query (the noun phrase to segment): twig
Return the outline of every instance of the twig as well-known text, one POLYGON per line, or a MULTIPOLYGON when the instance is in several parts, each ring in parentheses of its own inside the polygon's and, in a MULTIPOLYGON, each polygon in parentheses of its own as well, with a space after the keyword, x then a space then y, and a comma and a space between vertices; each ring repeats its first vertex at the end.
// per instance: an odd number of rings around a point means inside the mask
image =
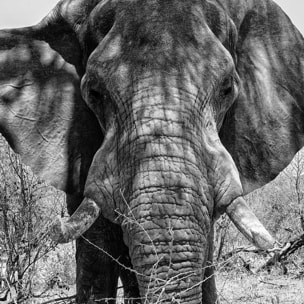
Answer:
POLYGON ((64 297, 56 299, 49 300, 45 302, 41 303, 42 304, 54 303, 62 301, 71 300, 76 299, 76 295, 71 296, 65 297, 64 297))
POLYGON ((273 266, 278 262, 282 262, 286 260, 292 254, 297 250, 304 246, 304 234, 300 235, 285 243, 285 244, 281 250, 277 253, 275 253, 271 256, 272 257, 265 262, 262 266, 258 268, 255 272, 256 273, 264 269, 269 269, 273 266))
POLYGON ((259 282, 266 284, 272 285, 274 286, 285 287, 289 285, 287 284, 279 284, 270 282, 262 281, 264 280, 259 280, 259 282))

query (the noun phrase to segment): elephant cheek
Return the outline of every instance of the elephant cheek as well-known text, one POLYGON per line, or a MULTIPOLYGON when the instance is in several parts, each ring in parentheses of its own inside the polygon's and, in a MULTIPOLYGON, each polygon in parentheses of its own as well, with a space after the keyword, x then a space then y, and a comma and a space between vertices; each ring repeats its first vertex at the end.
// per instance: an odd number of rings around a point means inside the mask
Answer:
POLYGON ((214 196, 215 208, 214 217, 216 218, 225 211, 235 225, 246 238, 256 246, 264 250, 267 249, 272 249, 276 247, 277 242, 269 233, 263 225, 254 214, 247 205, 243 197, 243 191, 238 172, 236 167, 230 155, 218 140, 217 154, 217 158, 216 165, 212 171, 215 186, 214 188, 215 198, 214 196))
POLYGON ((101 214, 106 218, 115 223, 118 215, 115 211, 116 210, 115 206, 115 202, 113 198, 113 185, 114 183, 111 176, 111 178, 101 180, 95 179, 93 183, 88 183, 84 193, 85 197, 89 198, 97 203, 101 211, 101 214))
POLYGON ((117 174, 115 138, 116 134, 115 126, 113 124, 108 132, 100 149, 96 153, 92 162, 86 182, 85 187, 84 195, 97 203, 101 210, 102 215, 113 222, 115 222, 117 217, 114 195, 115 189, 118 189, 117 184, 117 174))

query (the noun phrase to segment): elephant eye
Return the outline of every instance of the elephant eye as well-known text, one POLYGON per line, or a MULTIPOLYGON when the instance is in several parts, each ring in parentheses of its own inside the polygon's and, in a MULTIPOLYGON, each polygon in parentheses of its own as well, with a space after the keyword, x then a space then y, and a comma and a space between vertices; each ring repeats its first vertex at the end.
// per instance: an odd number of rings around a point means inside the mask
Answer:
POLYGON ((113 108, 113 104, 112 104, 110 95, 109 94, 106 90, 101 90, 101 91, 93 89, 91 89, 89 95, 89 105, 93 110, 94 111, 108 111, 108 110, 113 108))
POLYGON ((88 102, 87 103, 89 107, 94 113, 98 120, 101 128, 104 133, 107 128, 108 125, 111 118, 115 112, 115 110, 111 101, 111 98, 108 92, 101 90, 101 91, 94 89, 90 89, 89 94, 88 102))
POLYGON ((100 93, 96 90, 92 89, 90 91, 90 98, 94 100, 93 101, 97 102, 97 101, 101 99, 100 97, 101 97, 100 93))
POLYGON ((228 77, 230 78, 225 79, 222 85, 221 91, 223 96, 227 96, 233 93, 234 88, 233 84, 233 80, 232 77, 228 77))

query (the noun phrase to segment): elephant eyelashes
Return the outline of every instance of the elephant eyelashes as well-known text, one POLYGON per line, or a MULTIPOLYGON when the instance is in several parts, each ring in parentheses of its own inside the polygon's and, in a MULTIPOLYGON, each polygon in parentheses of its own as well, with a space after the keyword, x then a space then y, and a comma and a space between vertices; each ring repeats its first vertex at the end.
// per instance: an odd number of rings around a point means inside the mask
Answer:
POLYGON ((223 83, 221 91, 223 96, 227 96, 233 93, 233 82, 232 78, 227 78, 229 79, 226 79, 223 83))
POLYGON ((112 117, 113 113, 115 113, 115 108, 112 103, 110 95, 105 91, 98 92, 100 91, 93 89, 91 89, 89 95, 89 106, 93 111, 97 117, 100 122, 100 124, 102 128, 106 128, 108 122, 110 117, 112 117))
POLYGON ((101 97, 99 92, 95 90, 91 90, 90 93, 90 99, 92 99, 94 103, 98 102, 101 98, 101 97))
POLYGON ((103 100, 101 94, 96 90, 91 89, 89 92, 89 96, 88 103, 89 106, 93 111, 97 109, 96 108, 100 107, 103 100))

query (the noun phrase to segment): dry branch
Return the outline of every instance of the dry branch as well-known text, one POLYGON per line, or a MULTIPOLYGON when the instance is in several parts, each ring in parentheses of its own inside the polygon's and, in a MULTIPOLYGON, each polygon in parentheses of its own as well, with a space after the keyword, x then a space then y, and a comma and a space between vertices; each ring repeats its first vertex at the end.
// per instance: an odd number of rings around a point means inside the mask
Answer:
MULTIPOLYGON (((304 234, 293 238, 285 243, 285 245, 277 252, 271 252, 271 256, 264 264, 254 271, 254 273, 258 273, 260 271, 265 269, 270 270, 270 268, 276 264, 277 262, 282 264, 284 267, 283 262, 287 260, 289 256, 299 249, 304 246, 304 234)), ((264 254, 268 251, 266 251, 253 247, 238 247, 227 253, 221 257, 222 262, 228 261, 230 259, 235 255, 241 253, 249 253, 264 254)), ((244 263, 244 267, 251 272, 251 266, 241 258, 244 263)))
POLYGON ((265 269, 269 270, 272 266, 274 266, 277 262, 282 263, 287 260, 289 256, 299 249, 304 246, 304 234, 301 235, 293 238, 287 242, 285 244, 280 251, 276 253, 269 259, 260 267, 255 271, 257 273, 262 270, 265 269))
POLYGON ((53 299, 42 303, 43 304, 49 304, 53 303, 62 304, 68 304, 66 303, 72 304, 76 303, 76 295, 72 295, 74 296, 62 297, 57 299, 53 299))
POLYGON ((257 253, 257 254, 265 252, 264 250, 259 249, 255 247, 238 247, 229 252, 225 254, 221 257, 222 261, 225 261, 231 258, 236 254, 241 253, 257 253))

